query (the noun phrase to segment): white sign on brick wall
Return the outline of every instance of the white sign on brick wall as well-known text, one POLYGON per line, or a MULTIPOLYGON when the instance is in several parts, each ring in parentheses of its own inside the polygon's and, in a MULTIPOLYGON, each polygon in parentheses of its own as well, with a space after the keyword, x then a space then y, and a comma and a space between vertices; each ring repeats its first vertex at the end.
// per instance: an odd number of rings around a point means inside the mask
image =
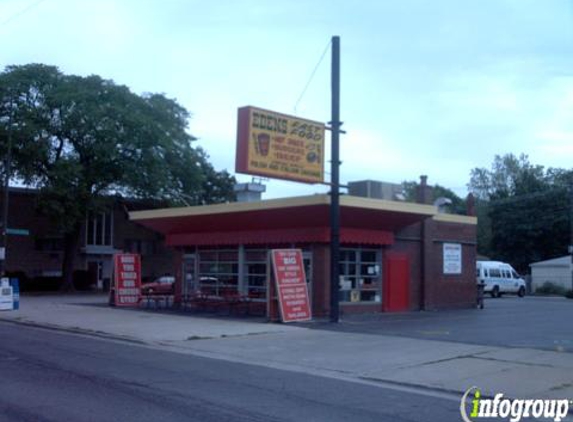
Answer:
POLYGON ((461 244, 453 243, 443 243, 443 274, 462 274, 462 249, 461 244))

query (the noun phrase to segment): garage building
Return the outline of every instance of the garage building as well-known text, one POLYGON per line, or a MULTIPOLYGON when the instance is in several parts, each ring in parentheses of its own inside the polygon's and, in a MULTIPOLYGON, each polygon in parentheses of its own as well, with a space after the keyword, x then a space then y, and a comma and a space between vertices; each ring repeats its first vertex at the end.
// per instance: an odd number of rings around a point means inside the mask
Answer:
POLYGON ((565 256, 535 263, 530 264, 531 272, 531 287, 533 292, 534 292, 548 282, 565 289, 570 290, 572 287, 572 272, 571 255, 565 256))

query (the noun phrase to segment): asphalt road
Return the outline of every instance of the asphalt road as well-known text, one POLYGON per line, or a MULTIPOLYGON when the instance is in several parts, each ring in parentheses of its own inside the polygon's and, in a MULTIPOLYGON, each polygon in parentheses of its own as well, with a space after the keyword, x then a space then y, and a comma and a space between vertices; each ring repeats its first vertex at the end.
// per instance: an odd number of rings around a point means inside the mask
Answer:
POLYGON ((0 422, 43 422, 172 421, 231 422, 254 421, 267 422, 290 421, 374 421, 378 422, 425 421, 460 421, 459 403, 456 399, 385 388, 372 384, 363 384, 199 357, 122 343, 5 323, 0 323, 0 422))
POLYGON ((404 336, 415 338, 458 342, 483 345, 507 347, 524 347, 573 353, 573 339, 571 335, 573 319, 573 300, 553 297, 530 297, 520 298, 513 296, 505 296, 496 299, 486 298, 484 310, 474 309, 453 310, 434 312, 413 312, 402 314, 380 314, 343 316, 340 324, 315 323, 307 325, 312 328, 375 334, 404 336))

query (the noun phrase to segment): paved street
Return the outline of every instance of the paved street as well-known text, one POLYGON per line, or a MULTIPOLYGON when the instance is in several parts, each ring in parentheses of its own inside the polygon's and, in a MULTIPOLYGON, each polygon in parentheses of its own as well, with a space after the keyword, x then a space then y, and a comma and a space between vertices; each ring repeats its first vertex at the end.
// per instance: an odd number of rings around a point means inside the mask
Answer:
MULTIPOLYGON (((567 346, 549 347, 553 339, 565 339, 561 326, 573 309, 573 303, 564 299, 510 298, 487 302, 486 309, 347 317, 336 327, 320 322, 305 325, 271 324, 256 318, 228 318, 199 313, 109 308, 103 295, 23 296, 20 310, 0 313, 2 361, 1 375, 6 381, 4 400, 6 411, 21 415, 16 420, 61 420, 60 415, 54 419, 39 419, 24 412, 30 405, 26 398, 33 383, 46 392, 46 401, 39 404, 42 410, 54 401, 62 408, 67 403, 55 390, 78 395, 78 406, 65 411, 72 412, 102 406, 105 417, 96 420, 110 420, 115 413, 157 420, 183 420, 182 415, 193 415, 192 407, 202 411, 196 420, 228 420, 227 414, 217 414, 220 408, 242 413, 247 420, 326 420, 433 420, 437 414, 445 420, 459 420, 457 411, 462 393, 477 385, 486 397, 501 393, 507 397, 573 399, 573 354, 567 346), (510 347, 516 340, 530 341, 529 330, 540 331, 528 347, 510 347), (406 409, 422 412, 420 403, 430 409, 427 417, 420 418, 406 409), (161 407, 165 400, 172 414, 161 407), (500 332, 499 336, 488 336, 489 331, 500 332)), ((66 415, 65 420, 78 421, 75 414, 66 415)))
POLYGON ((530 297, 520 298, 513 296, 505 296, 498 299, 486 298, 484 310, 471 309, 430 312, 416 312, 400 314, 380 314, 344 316, 340 324, 334 325, 326 323, 311 324, 307 327, 345 332, 390 335, 421 339, 429 339, 490 346, 531 348, 573 353, 573 329, 571 323, 573 319, 573 300, 557 297, 530 297))
POLYGON ((0 422, 6 422, 115 421, 122 422, 171 421, 232 422, 251 421, 263 422, 284 421, 459 421, 459 401, 381 388, 375 384, 350 382, 164 351, 138 346, 4 323, 0 323, 0 422))

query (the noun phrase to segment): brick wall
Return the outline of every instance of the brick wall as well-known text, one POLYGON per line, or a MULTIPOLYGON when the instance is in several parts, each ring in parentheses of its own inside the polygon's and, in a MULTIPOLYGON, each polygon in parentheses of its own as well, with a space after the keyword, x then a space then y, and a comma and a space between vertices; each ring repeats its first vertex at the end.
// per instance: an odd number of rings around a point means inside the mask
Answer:
MULTIPOLYGON (((46 272, 61 271, 62 251, 42 251, 36 249, 36 240, 50 238, 57 239, 60 235, 50 220, 39 213, 36 194, 32 191, 18 191, 10 193, 9 204, 9 228, 24 229, 29 230, 29 236, 12 235, 8 236, 6 269, 11 272, 24 272, 30 277, 39 276, 46 272)), ((78 259, 75 265, 79 265, 78 259)))
MULTIPOLYGON (((37 192, 33 190, 14 189, 10 192, 9 207, 9 222, 8 227, 29 230, 29 236, 23 236, 9 235, 8 240, 6 268, 9 272, 22 272, 31 278, 40 276, 44 274, 55 274, 61 270, 63 254, 62 250, 39 250, 37 242, 49 239, 62 239, 62 235, 54 224, 42 214, 37 202, 37 192)), ((114 205, 114 221, 113 248, 123 250, 126 239, 136 239, 156 242, 155 253, 142 256, 142 277, 151 278, 173 271, 173 260, 172 251, 166 248, 161 236, 141 226, 129 221, 127 212, 117 201, 114 205)), ((79 249, 76 259, 75 269, 82 270, 87 270, 87 255, 79 249)), ((81 249, 85 246, 85 229, 82 229, 81 249)))
POLYGON ((476 250, 476 225, 446 223, 427 220, 426 252, 430 265, 427 265, 426 296, 425 309, 460 308, 474 307, 476 302, 476 283, 475 272, 476 250), (462 245, 462 273, 458 275, 443 274, 443 245, 445 243, 458 243, 462 245))
MULTIPOLYGON (((475 306, 476 296, 475 268, 476 252, 476 226, 468 224, 448 223, 436 221, 431 219, 409 226, 396 233, 395 243, 382 249, 382 266, 385 266, 385 256, 389 253, 401 253, 408 256, 410 268, 409 310, 431 310, 455 308, 467 308, 475 306), (443 243, 458 243, 462 245, 462 275, 443 275, 443 243)), ((329 244, 316 244, 312 246, 313 258, 313 315, 317 317, 325 317, 329 315, 330 305, 330 287, 329 244)), ((369 312, 380 312, 382 308, 380 304, 368 304, 341 304, 341 314, 347 314, 369 312)))

